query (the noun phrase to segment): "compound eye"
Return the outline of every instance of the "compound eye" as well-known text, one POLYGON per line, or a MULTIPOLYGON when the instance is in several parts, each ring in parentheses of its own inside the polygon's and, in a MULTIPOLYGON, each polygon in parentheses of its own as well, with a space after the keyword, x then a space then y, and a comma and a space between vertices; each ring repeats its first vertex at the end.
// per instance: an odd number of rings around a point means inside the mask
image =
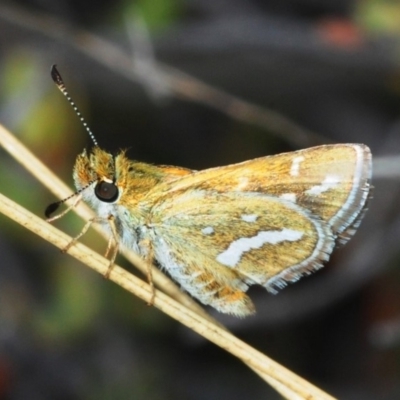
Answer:
POLYGON ((95 190, 94 191, 97 198, 103 202, 112 203, 116 201, 119 195, 118 187, 113 183, 110 183, 105 181, 101 181, 95 186, 95 190))

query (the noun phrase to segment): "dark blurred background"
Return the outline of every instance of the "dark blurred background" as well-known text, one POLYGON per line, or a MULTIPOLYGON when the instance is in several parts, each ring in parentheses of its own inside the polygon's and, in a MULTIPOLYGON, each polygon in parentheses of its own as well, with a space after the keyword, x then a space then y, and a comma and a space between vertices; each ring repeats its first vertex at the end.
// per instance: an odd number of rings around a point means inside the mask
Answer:
MULTIPOLYGON (((400 137, 400 1, 389 0, 145 0, 95 1, 3 0, 0 4, 0 120, 72 187, 72 169, 76 155, 90 142, 85 131, 49 76, 50 65, 56 62, 70 92, 103 147, 112 151, 129 147, 129 157, 153 163, 179 165, 198 170, 322 143, 341 142, 363 142, 370 146, 375 156, 374 197, 369 211, 354 240, 336 252, 326 268, 273 296, 258 288, 249 291, 259 311, 256 316, 241 320, 211 312, 245 341, 340 399, 400 399, 400 217, 399 213, 400 137)), ((280 399, 278 395, 239 361, 91 271, 0 215, 0 399, 222 399, 280 399)), ((0 190, 39 215, 55 198, 0 148, 0 190)), ((83 223, 71 214, 55 224, 74 236, 83 223)), ((93 232, 82 240, 103 253, 106 245, 93 232)))

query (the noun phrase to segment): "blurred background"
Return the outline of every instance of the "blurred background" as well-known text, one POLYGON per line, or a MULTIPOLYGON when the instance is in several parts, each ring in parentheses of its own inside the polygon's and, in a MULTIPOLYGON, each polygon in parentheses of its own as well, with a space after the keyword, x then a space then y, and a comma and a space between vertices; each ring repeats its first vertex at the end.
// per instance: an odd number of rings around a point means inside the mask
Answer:
MULTIPOLYGON (((93 1, 3 0, 0 4, 0 121, 28 146, 39 158, 72 186, 72 170, 76 155, 90 142, 86 132, 50 78, 50 65, 57 64, 69 91, 98 139, 100 146, 112 152, 127 147, 131 158, 158 164, 169 164, 201 169, 325 143, 362 142, 370 146, 375 157, 374 196, 365 219, 352 242, 336 251, 326 268, 273 296, 258 287, 250 290, 258 311, 256 316, 241 320, 209 311, 240 338, 340 399, 400 399, 400 181, 400 0, 147 0, 93 1)), ((1 215, 0 220, 0 399, 242 399, 281 398, 243 364, 174 321, 130 295, 1 215)), ((0 148, 0 191, 39 215, 55 198, 0 148)), ((84 224, 70 213, 55 225, 75 236, 84 224)), ((91 232, 81 240, 102 253, 107 245, 91 232)))

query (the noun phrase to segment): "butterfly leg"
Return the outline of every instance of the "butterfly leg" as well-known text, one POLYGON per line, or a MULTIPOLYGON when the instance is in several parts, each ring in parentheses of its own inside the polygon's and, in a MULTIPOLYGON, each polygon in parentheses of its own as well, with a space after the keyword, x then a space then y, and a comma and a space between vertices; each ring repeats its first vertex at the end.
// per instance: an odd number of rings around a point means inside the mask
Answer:
POLYGON ((110 229, 112 234, 109 237, 108 243, 105 255, 107 259, 111 251, 111 253, 109 266, 104 276, 107 280, 108 279, 113 268, 115 261, 117 255, 119 250, 119 240, 117 231, 116 226, 114 220, 114 216, 110 214, 107 219, 110 229), (113 243, 114 241, 114 245, 113 247, 113 243))
POLYGON ((94 217, 94 218, 89 219, 84 226, 79 234, 72 239, 62 250, 64 253, 68 251, 81 237, 85 234, 93 223, 98 222, 99 222, 104 219, 98 217, 94 217))
POLYGON ((154 302, 155 294, 155 290, 152 271, 152 266, 154 258, 154 251, 152 247, 150 239, 142 239, 139 244, 139 247, 146 263, 147 267, 147 278, 151 291, 151 297, 148 303, 149 306, 153 306, 154 302))
POLYGON ((107 271, 104 276, 108 279, 115 261, 119 248, 119 241, 115 225, 114 221, 113 223, 114 218, 111 214, 107 219, 99 217, 94 217, 88 220, 82 229, 80 233, 71 240, 62 250, 65 254, 73 245, 77 243, 80 238, 85 234, 93 223, 100 223, 105 221, 108 221, 112 234, 109 238, 105 256, 107 258, 112 248, 112 251, 110 259, 110 263, 107 271), (114 248, 112 245, 114 241, 115 243, 114 248))

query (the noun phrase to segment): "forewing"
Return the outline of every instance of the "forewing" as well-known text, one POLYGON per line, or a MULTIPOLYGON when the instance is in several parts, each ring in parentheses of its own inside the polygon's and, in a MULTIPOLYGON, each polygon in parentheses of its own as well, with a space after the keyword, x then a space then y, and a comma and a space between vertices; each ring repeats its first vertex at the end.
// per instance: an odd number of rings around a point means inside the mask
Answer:
MULTIPOLYGON (((172 195, 175 191, 197 190, 212 191, 220 193, 235 192, 246 192, 261 193, 289 201, 307 210, 327 223, 335 235, 340 235, 342 243, 346 241, 352 236, 362 217, 366 204, 370 187, 369 183, 371 175, 371 155, 367 146, 359 144, 339 144, 315 147, 294 152, 256 159, 237 164, 196 172, 166 185, 162 192, 172 195)), ((155 195, 159 196, 159 186, 155 195)))

